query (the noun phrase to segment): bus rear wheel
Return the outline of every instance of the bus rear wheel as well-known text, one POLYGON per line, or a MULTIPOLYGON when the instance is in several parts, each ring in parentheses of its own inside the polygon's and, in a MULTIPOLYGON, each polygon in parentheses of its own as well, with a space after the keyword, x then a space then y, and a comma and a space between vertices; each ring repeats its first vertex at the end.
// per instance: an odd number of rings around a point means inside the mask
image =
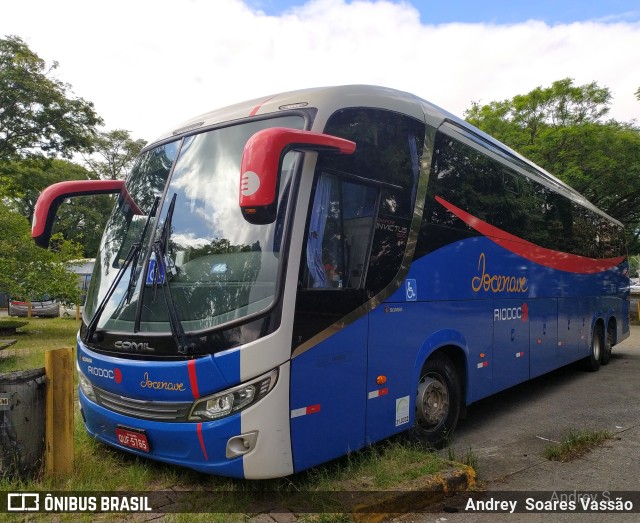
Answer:
POLYGON ((595 372, 599 370, 603 351, 604 350, 603 335, 602 329, 599 327, 595 327, 593 333, 592 337, 590 355, 584 359, 584 365, 587 371, 595 372))
POLYGON ((461 403, 461 390, 459 377, 455 367, 445 355, 436 355, 428 360, 423 367, 417 390, 415 424, 411 432, 411 438, 431 447, 440 447, 449 442, 451 436, 456 427, 459 416, 461 403))
POLYGON ((608 326, 607 333, 606 340, 605 340, 601 357, 601 365, 607 365, 610 361, 613 344, 614 330, 613 324, 608 326))

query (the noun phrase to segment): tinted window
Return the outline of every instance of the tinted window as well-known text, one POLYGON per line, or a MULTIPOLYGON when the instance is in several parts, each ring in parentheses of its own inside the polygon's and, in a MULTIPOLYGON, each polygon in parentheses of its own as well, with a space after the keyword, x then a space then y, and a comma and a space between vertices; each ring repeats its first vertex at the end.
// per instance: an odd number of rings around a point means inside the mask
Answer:
POLYGON ((620 229, 600 215, 520 173, 507 165, 439 131, 436 136, 423 222, 416 251, 418 257, 459 240, 479 234, 450 212, 436 200, 437 196, 490 224, 527 241, 546 248, 593 258, 620 256, 624 251, 620 229))
POLYGON ((351 155, 319 155, 301 263, 294 330, 294 347, 343 317, 389 286, 400 269, 405 252, 415 199, 425 130, 423 123, 401 114, 377 109, 356 108, 340 110, 331 116, 325 129, 325 133, 356 141, 356 152, 351 155))

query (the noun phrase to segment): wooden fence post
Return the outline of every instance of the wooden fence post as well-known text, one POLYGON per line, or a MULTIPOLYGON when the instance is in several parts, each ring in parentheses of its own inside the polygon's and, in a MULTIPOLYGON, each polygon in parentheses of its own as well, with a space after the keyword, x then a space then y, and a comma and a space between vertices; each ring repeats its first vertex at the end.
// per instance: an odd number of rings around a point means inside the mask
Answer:
POLYGON ((73 399, 74 395, 73 376, 73 366, 74 360, 72 347, 45 351, 45 366, 47 379, 46 398, 45 463, 45 473, 47 477, 56 476, 60 477, 70 474, 73 469, 73 412, 73 399))

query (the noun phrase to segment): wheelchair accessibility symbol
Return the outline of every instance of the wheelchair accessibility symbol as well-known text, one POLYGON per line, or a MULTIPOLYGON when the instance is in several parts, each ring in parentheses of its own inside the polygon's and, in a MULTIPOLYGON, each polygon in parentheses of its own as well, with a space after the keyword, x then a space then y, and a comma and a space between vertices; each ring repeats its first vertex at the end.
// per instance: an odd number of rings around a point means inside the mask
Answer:
POLYGON ((406 301, 417 301, 417 283, 415 279, 407 279, 405 283, 406 301))

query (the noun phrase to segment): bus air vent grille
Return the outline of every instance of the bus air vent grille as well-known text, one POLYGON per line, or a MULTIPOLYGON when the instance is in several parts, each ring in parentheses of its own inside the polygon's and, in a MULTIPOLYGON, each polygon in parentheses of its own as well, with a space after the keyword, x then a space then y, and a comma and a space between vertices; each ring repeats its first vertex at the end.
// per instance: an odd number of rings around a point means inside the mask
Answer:
POLYGON ((104 408, 129 416, 156 421, 173 422, 186 422, 192 402, 167 402, 143 400, 135 399, 112 393, 96 387, 94 387, 97 403, 104 408))

